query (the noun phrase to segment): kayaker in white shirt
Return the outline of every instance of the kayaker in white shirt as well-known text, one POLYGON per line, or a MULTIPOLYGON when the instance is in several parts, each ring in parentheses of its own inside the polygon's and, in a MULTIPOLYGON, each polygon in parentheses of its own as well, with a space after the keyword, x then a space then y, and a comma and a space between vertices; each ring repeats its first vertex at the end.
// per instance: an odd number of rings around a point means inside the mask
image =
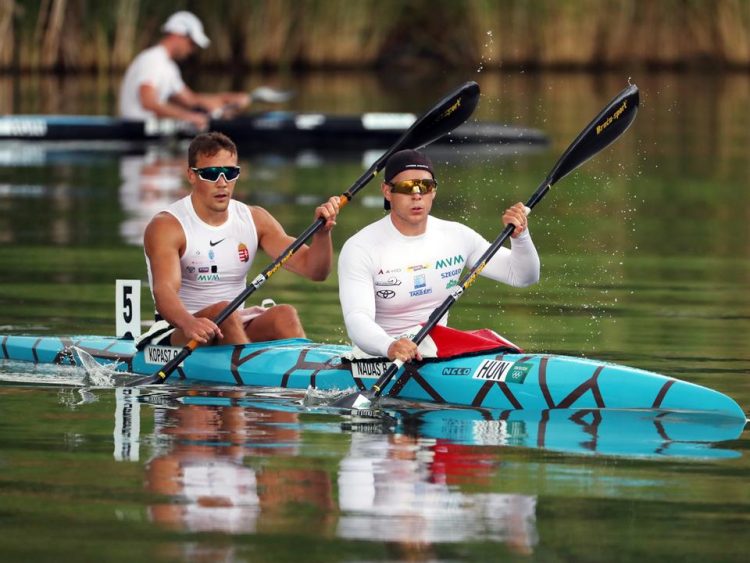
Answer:
MULTIPOLYGON (((231 198, 239 173, 237 146, 226 136, 217 132, 199 134, 189 146, 187 177, 192 189, 190 195, 176 202, 152 219, 145 230, 144 247, 151 289, 157 312, 161 318, 147 334, 149 338, 159 338, 158 343, 181 346, 192 340, 202 344, 237 344, 305 336, 296 311, 291 305, 275 305, 269 308, 254 307, 237 310, 219 327, 212 320, 246 288, 246 277, 259 248, 275 260, 294 240, 268 211, 258 206, 248 206, 231 198)), ((339 198, 335 196, 315 209, 315 218, 325 218, 325 224, 311 237, 309 246, 305 244, 283 264, 286 269, 314 281, 323 281, 330 274, 333 252, 331 234, 339 209, 339 198)))
MULTIPOLYGON (((385 207, 391 211, 386 217, 369 225, 350 238, 341 249, 338 265, 340 302, 348 334, 354 344, 368 354, 405 361, 422 359, 416 345, 408 338, 402 336, 416 325, 426 322, 429 316, 450 294, 465 267, 471 268, 490 245, 486 239, 465 225, 436 218, 429 214, 438 189, 431 161, 425 154, 414 150, 404 150, 396 153, 387 161, 382 188, 385 207)), ((539 280, 540 261, 530 235, 524 205, 518 202, 503 213, 502 223, 515 225, 510 249, 501 248, 483 270, 482 275, 515 287, 526 287, 539 280)), ((439 322, 446 325, 447 315, 439 322)))
POLYGON ((127 69, 120 87, 119 102, 119 112, 121 117, 143 120, 153 117, 172 118, 189 122, 201 130, 207 127, 210 114, 231 106, 234 112, 247 107, 251 102, 249 94, 240 92, 198 93, 189 88, 183 81, 177 62, 187 59, 197 48, 206 48, 210 43, 200 20, 191 12, 179 11, 170 16, 161 29, 164 35, 158 44, 143 51, 134 59, 127 69))

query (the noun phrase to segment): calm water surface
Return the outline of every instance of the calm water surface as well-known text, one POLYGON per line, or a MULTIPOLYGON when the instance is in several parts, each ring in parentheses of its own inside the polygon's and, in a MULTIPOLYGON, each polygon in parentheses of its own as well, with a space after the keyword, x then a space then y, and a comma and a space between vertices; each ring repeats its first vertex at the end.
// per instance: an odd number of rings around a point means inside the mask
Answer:
MULTIPOLYGON (((306 560, 744 561, 750 544, 749 439, 741 424, 631 416, 522 413, 505 421, 495 412, 421 410, 419 405, 390 404, 386 421, 352 420, 292 392, 170 387, 159 390, 115 389, 74 368, 45 368, 7 362, 0 365, 0 547, 4 560, 306 560)), ((748 176, 750 78, 742 75, 647 75, 631 77, 642 89, 642 109, 632 129, 613 147, 558 184, 534 211, 530 228, 542 259, 542 280, 536 287, 518 290, 479 280, 453 309, 450 323, 463 329, 490 326, 528 350, 594 357, 644 368, 715 388, 734 397, 747 412, 750 404, 750 202, 748 176)), ((8 143, 0 146, 0 334, 112 334, 115 278, 146 279, 139 237, 152 214, 185 192, 183 147, 70 146, 8 143)), ((461 80, 478 79, 484 94, 476 117, 546 130, 551 146, 535 151, 498 147, 459 150, 432 149, 441 183, 435 214, 467 222, 490 239, 499 234, 499 209, 528 197, 575 135, 627 81, 624 76, 489 74, 392 83, 369 75, 328 75, 268 78, 299 92, 289 109, 349 113, 368 110, 421 112, 461 80)), ((364 153, 323 153, 312 149, 297 153, 242 153, 238 198, 269 208, 292 234, 309 226, 316 202, 346 189, 387 146, 364 153)), ((0 78, 0 110, 18 113, 107 113, 114 107, 111 84, 86 79, 0 78)), ((314 285, 281 271, 263 289, 264 295, 297 305, 311 339, 345 342, 334 276, 314 285)), ((350 234, 382 215, 374 183, 343 211, 333 239, 337 249, 350 234)), ((148 319, 151 301, 144 285, 142 313, 148 319)), ((206 77, 207 88, 227 79, 206 77)))

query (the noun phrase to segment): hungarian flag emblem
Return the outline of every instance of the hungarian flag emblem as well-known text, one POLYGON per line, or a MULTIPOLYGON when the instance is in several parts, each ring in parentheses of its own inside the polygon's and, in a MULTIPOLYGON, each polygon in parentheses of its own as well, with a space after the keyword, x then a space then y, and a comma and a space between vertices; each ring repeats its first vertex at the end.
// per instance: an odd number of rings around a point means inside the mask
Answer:
POLYGON ((238 253, 239 259, 243 262, 248 262, 249 258, 249 252, 247 246, 243 243, 239 243, 238 248, 238 253))

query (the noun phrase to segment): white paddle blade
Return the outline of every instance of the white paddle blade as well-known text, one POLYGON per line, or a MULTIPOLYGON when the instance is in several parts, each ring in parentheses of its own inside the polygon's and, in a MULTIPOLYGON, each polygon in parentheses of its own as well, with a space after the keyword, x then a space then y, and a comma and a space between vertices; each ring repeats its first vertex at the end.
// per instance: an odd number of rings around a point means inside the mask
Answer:
POLYGON ((294 96, 294 92, 277 90, 270 87, 262 86, 254 89, 250 94, 251 100, 252 102, 275 103, 284 103, 290 100, 294 96))

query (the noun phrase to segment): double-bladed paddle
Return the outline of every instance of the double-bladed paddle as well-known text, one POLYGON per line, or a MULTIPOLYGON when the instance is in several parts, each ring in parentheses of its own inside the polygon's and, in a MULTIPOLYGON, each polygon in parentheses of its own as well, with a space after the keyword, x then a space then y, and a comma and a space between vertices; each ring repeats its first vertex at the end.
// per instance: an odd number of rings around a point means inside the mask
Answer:
MULTIPOLYGON (((558 160, 554 167, 531 197, 526 204, 530 211, 546 194, 554 184, 617 139, 629 126, 635 118, 639 102, 639 92, 637 86, 630 85, 622 91, 586 126, 558 160)), ((476 279, 486 265, 515 229, 514 224, 509 224, 489 247, 470 271, 464 275, 452 292, 432 313, 425 324, 413 338, 413 342, 419 345, 462 294, 476 279)), ((397 359, 391 363, 370 390, 349 394, 332 403, 334 407, 364 409, 380 396, 384 388, 403 365, 402 361, 397 359)))
MULTIPOLYGON (((480 89, 476 82, 467 82, 443 98, 431 109, 409 127, 390 149, 377 159, 363 175, 346 191, 340 195, 340 207, 346 205, 354 196, 359 191, 383 169, 389 157, 396 152, 405 149, 416 149, 427 145, 450 132, 469 118, 478 104, 480 89)), ((218 325, 225 321, 251 294, 258 289, 315 233, 325 224, 325 219, 320 217, 268 266, 252 280, 251 284, 219 313, 213 321, 218 325)), ((189 356, 199 343, 191 339, 176 356, 162 367, 156 374, 136 381, 132 385, 163 383, 177 367, 181 363, 189 356)))

